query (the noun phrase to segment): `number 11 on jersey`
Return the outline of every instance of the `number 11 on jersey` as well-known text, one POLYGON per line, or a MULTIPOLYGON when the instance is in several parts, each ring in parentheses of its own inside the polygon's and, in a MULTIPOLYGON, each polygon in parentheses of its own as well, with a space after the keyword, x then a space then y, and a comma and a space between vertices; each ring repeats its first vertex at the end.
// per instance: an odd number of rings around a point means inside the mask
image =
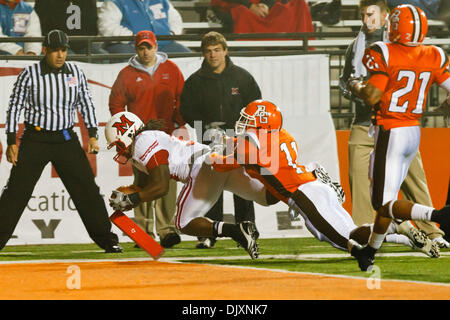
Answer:
POLYGON ((298 155, 298 151, 297 146, 295 141, 291 141, 290 145, 292 150, 295 154, 295 163, 294 163, 292 155, 291 156, 291 151, 288 146, 285 142, 281 144, 280 145, 280 149, 285 153, 287 161, 289 166, 293 167, 296 171, 297 175, 298 174, 304 173, 302 169, 298 167, 296 163, 298 155))

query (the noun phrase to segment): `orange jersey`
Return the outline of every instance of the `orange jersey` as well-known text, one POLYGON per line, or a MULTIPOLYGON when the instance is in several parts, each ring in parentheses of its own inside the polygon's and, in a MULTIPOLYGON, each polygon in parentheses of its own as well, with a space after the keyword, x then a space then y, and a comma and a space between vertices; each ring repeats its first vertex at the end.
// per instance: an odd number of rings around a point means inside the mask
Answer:
POLYGON ((426 99, 428 91, 433 83, 440 84, 450 78, 448 56, 441 48, 427 45, 409 46, 393 43, 376 42, 366 49, 363 59, 363 63, 370 74, 369 83, 383 92, 376 115, 377 125, 383 125, 386 130, 397 127, 419 125, 419 120, 426 105, 426 99))
POLYGON ((298 147, 296 141, 286 130, 283 129, 272 133, 264 130, 259 130, 247 131, 245 135, 239 137, 236 141, 236 150, 233 156, 233 162, 229 161, 229 158, 223 157, 220 162, 229 164, 218 164, 213 159, 213 166, 217 171, 222 171, 235 168, 239 165, 244 166, 248 174, 252 177, 261 181, 272 194, 282 201, 286 202, 294 191, 301 185, 308 182, 316 180, 315 176, 311 172, 307 172, 304 166, 298 163, 298 147))

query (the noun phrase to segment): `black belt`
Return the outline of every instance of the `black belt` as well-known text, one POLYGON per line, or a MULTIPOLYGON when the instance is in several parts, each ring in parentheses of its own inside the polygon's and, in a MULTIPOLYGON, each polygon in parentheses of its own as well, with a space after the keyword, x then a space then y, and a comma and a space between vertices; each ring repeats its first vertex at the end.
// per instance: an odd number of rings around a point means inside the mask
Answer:
POLYGON ((54 131, 47 130, 27 123, 25 123, 25 130, 22 138, 29 139, 35 141, 42 142, 55 143, 59 143, 66 142, 72 139, 77 137, 76 133, 73 131, 73 127, 66 129, 54 131))

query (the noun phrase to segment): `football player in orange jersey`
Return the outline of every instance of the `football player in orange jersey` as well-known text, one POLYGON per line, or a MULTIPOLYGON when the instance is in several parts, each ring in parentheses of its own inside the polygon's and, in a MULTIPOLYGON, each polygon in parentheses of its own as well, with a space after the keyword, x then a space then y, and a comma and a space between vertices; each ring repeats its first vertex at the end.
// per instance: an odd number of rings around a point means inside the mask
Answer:
MULTIPOLYGON (((450 77, 448 56, 440 47, 422 45, 427 31, 427 20, 423 11, 419 8, 409 5, 402 5, 393 9, 389 17, 389 39, 391 43, 376 42, 364 52, 363 62, 370 75, 369 79, 363 83, 356 79, 349 80, 348 87, 352 92, 373 107, 375 113, 374 124, 371 131, 375 138, 375 149, 371 156, 370 168, 372 205, 377 212, 374 226, 367 245, 363 248, 356 246, 352 253, 357 258, 361 271, 369 270, 373 266, 375 253, 381 246, 388 227, 393 219, 408 220, 425 220, 437 222, 445 233, 450 233, 450 207, 445 207, 440 210, 403 200, 396 200, 399 189, 406 175, 411 161, 419 149, 420 135, 419 119, 422 115, 428 91, 432 84, 436 83, 450 93, 450 77)), ((449 94, 443 104, 450 104, 449 94)))
MULTIPOLYGON (((235 131, 237 138, 228 138, 229 143, 224 151, 233 150, 227 155, 222 155, 222 149, 218 148, 211 153, 211 163, 216 171, 227 171, 243 166, 250 176, 262 182, 268 191, 276 198, 286 203, 293 212, 300 214, 304 218, 306 227, 318 240, 329 242, 333 247, 350 252, 349 241, 350 237, 355 239, 360 243, 367 243, 371 226, 366 225, 357 229, 350 215, 341 205, 344 201, 343 189, 336 183, 332 183, 331 179, 321 166, 316 163, 312 165, 303 166, 298 163, 298 146, 295 140, 282 126, 282 116, 280 110, 273 103, 263 100, 255 100, 241 110, 241 118, 236 122, 235 131)), ((405 235, 392 234, 387 237, 386 242, 398 242, 409 245, 409 240, 405 235)), ((395 233, 393 229, 388 233, 395 233)))

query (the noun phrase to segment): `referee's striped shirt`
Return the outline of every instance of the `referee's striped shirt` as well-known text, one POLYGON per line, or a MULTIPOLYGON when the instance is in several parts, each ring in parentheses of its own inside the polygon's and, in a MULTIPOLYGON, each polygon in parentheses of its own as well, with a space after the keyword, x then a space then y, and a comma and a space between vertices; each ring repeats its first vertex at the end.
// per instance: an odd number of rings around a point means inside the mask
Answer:
POLYGON ((8 145, 15 144, 15 135, 18 129, 18 123, 22 110, 24 110, 24 122, 30 125, 49 131, 57 131, 72 128, 76 119, 76 112, 78 109, 89 131, 89 136, 95 136, 98 126, 91 94, 88 88, 86 77, 80 67, 67 61, 61 68, 56 71, 52 71, 46 62, 44 57, 40 62, 27 67, 20 73, 14 86, 10 99, 6 122, 6 132, 8 136, 8 145))

